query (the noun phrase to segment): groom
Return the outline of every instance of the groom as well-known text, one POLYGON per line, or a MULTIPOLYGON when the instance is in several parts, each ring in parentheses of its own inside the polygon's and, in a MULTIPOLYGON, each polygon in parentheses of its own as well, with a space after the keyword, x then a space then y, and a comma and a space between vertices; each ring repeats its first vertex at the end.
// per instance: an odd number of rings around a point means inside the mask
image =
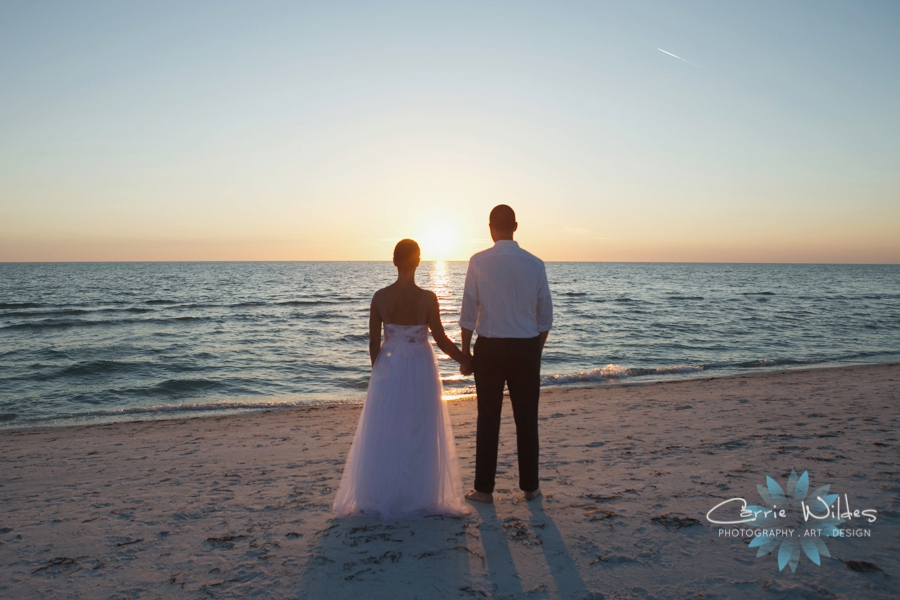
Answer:
MULTIPOLYGON (((552 322, 552 304, 544 263, 536 257, 520 248, 512 238, 518 226, 514 211, 507 205, 498 205, 490 213, 489 225, 494 247, 473 255, 469 262, 460 319, 463 353, 469 354, 473 330, 479 333, 474 348, 474 374, 478 406, 476 453, 476 471, 474 489, 465 496, 469 500, 486 503, 492 503, 497 463, 500 422, 504 385, 508 387, 516 428, 520 484, 527 501, 540 497, 538 473, 539 460, 538 413, 541 356, 552 322)), ((461 365, 462 375, 472 372, 461 365)))

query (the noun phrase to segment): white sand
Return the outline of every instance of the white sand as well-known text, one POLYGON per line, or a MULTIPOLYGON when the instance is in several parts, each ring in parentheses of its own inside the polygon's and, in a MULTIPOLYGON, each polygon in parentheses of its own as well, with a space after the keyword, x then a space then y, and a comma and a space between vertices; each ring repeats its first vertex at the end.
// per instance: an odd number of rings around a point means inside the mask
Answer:
MULTIPOLYGON (((746 597, 801 598, 894 598, 900 596, 899 445, 900 365, 784 372, 685 382, 546 391, 542 398, 542 501, 526 503, 518 492, 512 420, 507 406, 502 434, 497 504, 475 507, 467 518, 385 522, 367 518, 333 520, 330 507, 360 410, 352 407, 268 412, 225 417, 63 428, 0 433, 0 596, 7 598, 157 598, 161 597, 360 598, 618 598, 746 597), (858 518, 850 526, 871 529, 871 538, 825 539, 832 556, 816 567, 803 555, 796 573, 778 570, 774 556, 757 557, 744 540, 720 537, 704 516, 715 503, 737 495, 761 504, 756 488, 769 474, 783 483, 791 469, 809 472, 813 489, 830 482, 832 493, 847 494, 853 508, 876 508, 878 520, 870 525, 858 518), (864 561, 882 570, 862 573, 846 565, 865 568, 864 561)), ((463 401, 450 405, 466 484, 470 488, 474 467, 475 402, 463 401)))

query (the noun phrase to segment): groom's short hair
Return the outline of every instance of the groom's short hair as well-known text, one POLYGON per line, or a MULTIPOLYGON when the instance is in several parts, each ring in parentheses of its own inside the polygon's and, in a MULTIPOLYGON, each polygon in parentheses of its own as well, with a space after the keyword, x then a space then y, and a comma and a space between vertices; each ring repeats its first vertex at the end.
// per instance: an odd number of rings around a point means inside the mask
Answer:
POLYGON ((507 205, 501 204, 493 208, 490 214, 489 223, 496 229, 502 231, 511 231, 515 229, 516 223, 516 217, 512 208, 507 205))
POLYGON ((396 244, 393 254, 393 262, 395 266, 400 267, 411 266, 417 262, 420 258, 420 249, 418 243, 411 239, 403 239, 396 244))

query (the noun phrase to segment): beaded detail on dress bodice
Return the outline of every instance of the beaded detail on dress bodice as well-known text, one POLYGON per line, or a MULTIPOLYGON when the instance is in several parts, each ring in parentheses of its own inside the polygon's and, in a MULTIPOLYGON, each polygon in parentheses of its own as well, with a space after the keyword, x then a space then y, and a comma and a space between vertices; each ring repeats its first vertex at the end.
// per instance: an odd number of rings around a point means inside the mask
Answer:
POLYGON ((385 338, 385 342, 395 340, 410 343, 422 343, 427 341, 428 325, 411 325, 409 326, 384 323, 385 338))

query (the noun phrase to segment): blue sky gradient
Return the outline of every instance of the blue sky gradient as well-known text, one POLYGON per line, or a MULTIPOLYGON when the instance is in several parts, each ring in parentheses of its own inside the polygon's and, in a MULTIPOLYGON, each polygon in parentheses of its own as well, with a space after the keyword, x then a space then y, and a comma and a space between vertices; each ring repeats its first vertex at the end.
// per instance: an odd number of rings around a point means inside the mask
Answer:
POLYGON ((487 244, 486 214, 495 203, 509 203, 519 212, 521 243, 548 260, 820 262, 899 262, 900 244, 900 4, 892 2, 376 3, 215 2, 91 3, 3 2, 0 13, 0 260, 386 260, 396 239, 416 236, 428 257, 462 259, 487 244))

